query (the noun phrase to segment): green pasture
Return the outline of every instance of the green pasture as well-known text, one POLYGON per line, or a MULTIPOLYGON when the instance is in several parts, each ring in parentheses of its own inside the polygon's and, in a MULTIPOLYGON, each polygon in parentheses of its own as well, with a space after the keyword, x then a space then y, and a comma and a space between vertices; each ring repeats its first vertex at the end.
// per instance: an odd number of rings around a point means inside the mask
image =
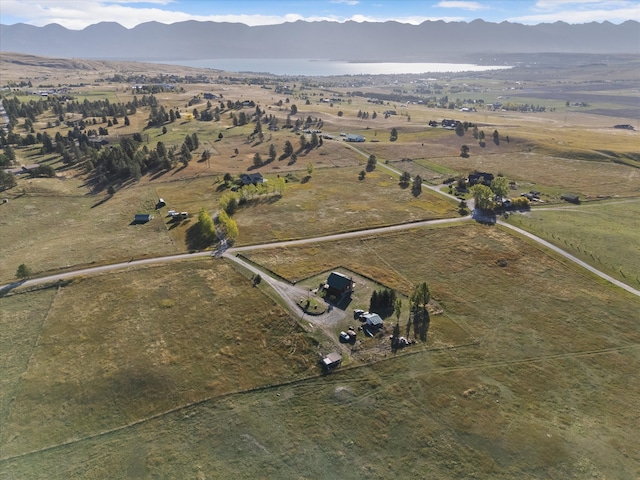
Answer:
POLYGON ((535 209, 529 213, 510 215, 508 222, 518 226, 539 236, 565 250, 602 271, 638 289, 640 285, 640 200, 629 200, 611 201, 595 204, 568 206, 561 209, 535 209))
POLYGON ((582 199, 606 196, 619 197, 637 197, 640 193, 640 183, 639 170, 633 167, 606 161, 589 161, 558 157, 531 152, 510 153, 489 155, 472 155, 467 159, 457 156, 430 159, 432 162, 466 174, 475 170, 490 172, 496 174, 502 174, 509 180, 521 184, 514 193, 518 195, 523 191, 537 190, 543 193, 543 199, 548 202, 558 202, 561 193, 575 193, 580 195, 582 199))

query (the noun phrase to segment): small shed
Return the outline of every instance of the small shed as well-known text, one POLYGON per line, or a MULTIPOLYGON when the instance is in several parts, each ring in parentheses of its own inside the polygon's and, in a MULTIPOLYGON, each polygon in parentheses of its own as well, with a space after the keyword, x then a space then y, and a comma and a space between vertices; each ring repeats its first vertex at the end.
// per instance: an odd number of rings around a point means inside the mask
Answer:
POLYGON ((342 358, 338 352, 332 352, 323 358, 321 361, 322 366, 325 371, 329 371, 340 366, 342 358))
POLYGON ((383 325, 383 321, 381 317, 377 314, 375 313, 364 313, 363 317, 368 327, 377 328, 381 328, 383 325))
POLYGON ((146 223, 150 221, 153 217, 151 214, 148 214, 138 213, 134 215, 134 223, 146 223))
POLYGON ((365 141, 365 137, 363 135, 355 134, 349 134, 345 136, 344 141, 351 142, 363 142, 365 141))
POLYGON ((572 194, 562 194, 560 198, 565 201, 576 204, 580 204, 580 200, 578 195, 572 194))

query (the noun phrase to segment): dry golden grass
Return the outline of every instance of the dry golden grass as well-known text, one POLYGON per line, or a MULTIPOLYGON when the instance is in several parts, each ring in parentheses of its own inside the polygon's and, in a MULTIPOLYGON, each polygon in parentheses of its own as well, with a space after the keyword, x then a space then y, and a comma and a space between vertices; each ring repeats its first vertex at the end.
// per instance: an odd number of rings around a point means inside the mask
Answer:
POLYGON ((52 179, 30 179, 20 180, 18 189, 6 204, 2 205, 2 219, 0 223, 0 234, 4 242, 0 257, 0 279, 7 280, 14 278, 18 265, 24 263, 30 267, 35 275, 66 268, 77 268, 93 264, 112 263, 133 258, 158 256, 184 250, 184 246, 175 246, 158 214, 147 225, 131 225, 135 213, 153 213, 157 198, 153 189, 149 187, 123 189, 102 204, 107 195, 89 195, 80 178, 61 178, 52 179))
MULTIPOLYGON (((11 404, 3 400, 1 440, 3 456, 17 454, 117 427, 190 403, 236 391, 316 373, 317 358, 312 342, 287 314, 224 262, 207 260, 151 268, 79 280, 61 289, 47 315, 50 300, 43 302, 44 309, 25 305, 16 315, 3 316, 4 329, 13 335, 28 334, 17 344, 38 344, 25 350, 28 363, 14 357, 13 349, 2 350, 2 361, 16 363, 15 368, 7 369, 8 395, 14 396, 11 404), (20 315, 32 315, 28 330, 22 326, 20 315)), ((16 299, 7 296, 0 301, 12 311, 16 299)), ((51 297, 51 294, 35 293, 18 297, 24 299, 51 297)))
MULTIPOLYGON (((636 373, 640 365, 637 298, 613 288, 497 228, 472 224, 253 253, 249 258, 290 279, 306 278, 342 265, 407 295, 416 282, 426 281, 445 314, 432 316, 430 346, 452 347, 473 339, 473 345, 436 351, 419 349, 365 367, 338 370, 334 375, 235 395, 226 392, 309 375, 316 358, 314 345, 282 311, 225 264, 197 262, 80 280, 62 289, 41 329, 53 291, 2 298, 2 364, 9 375, 3 381, 1 451, 7 457, 49 445, 53 448, 0 461, 0 470, 9 478, 124 478, 128 477, 267 478, 637 478, 640 471, 636 373), (148 419, 150 415, 211 396, 207 401, 148 419), (28 347, 40 332, 40 339, 27 365, 28 347), (75 438, 69 445, 54 445, 75 438)), ((612 157, 634 153, 634 134, 609 132, 607 123, 630 123, 609 117, 558 112, 536 115, 505 112, 470 114, 410 106, 407 117, 361 121, 356 111, 375 109, 361 97, 340 106, 308 105, 298 96, 291 98, 303 115, 321 115, 327 132, 362 132, 381 141, 357 146, 384 159, 426 158, 425 166, 436 171, 495 170, 526 185, 543 185, 552 195, 568 188, 580 193, 637 196, 636 170, 611 163, 612 157), (472 141, 441 130, 420 129, 428 120, 452 117, 482 123, 487 134, 495 128, 512 139, 511 146, 472 148, 470 160, 459 159, 459 143, 472 141), (392 125, 400 129, 400 140, 392 144, 386 138, 392 125), (603 163, 576 161, 574 157, 607 160, 603 163)), ((52 217, 53 184, 36 180, 4 221, 0 235, 10 235, 11 246, 34 232, 37 238, 53 238, 54 267, 66 245, 97 235, 106 242, 71 251, 77 259, 90 258, 87 248, 118 257, 117 249, 127 244, 126 256, 141 249, 149 239, 123 237, 119 218, 129 220, 131 208, 162 196, 182 210, 216 205, 215 174, 246 171, 256 150, 263 154, 270 141, 279 146, 289 134, 282 132, 260 145, 245 144, 247 129, 227 129, 227 120, 207 127, 196 121, 175 126, 163 139, 179 143, 186 133, 197 132, 204 146, 216 150, 210 166, 196 163, 119 193, 90 216, 92 228, 103 216, 113 215, 97 232, 81 225, 88 207, 82 189, 77 201, 66 200, 63 220, 77 235, 58 239, 59 229, 24 221, 24 211, 36 210, 36 219, 52 217), (32 203, 41 189, 48 206, 32 203), (223 142, 214 142, 219 129, 225 129, 223 142)), ((438 202, 391 197, 404 194, 379 169, 361 182, 375 189, 374 200, 353 189, 362 159, 339 143, 327 142, 292 167, 340 165, 346 168, 317 168, 308 184, 294 184, 284 198, 270 206, 262 204, 238 212, 242 240, 290 237, 354 224, 327 212, 352 210, 368 224, 438 214, 438 202)), ((231 84, 224 98, 254 97, 264 107, 278 99, 272 91, 231 84)), ((184 225, 167 235, 154 232, 151 247, 163 252, 168 238, 179 251, 184 225)), ((12 252, 11 262, 27 258, 35 264, 43 260, 36 244, 12 252)), ((162 100, 183 107, 192 94, 211 90, 211 85, 193 86, 178 96, 162 100)), ((496 80, 492 94, 499 95, 510 83, 496 80)), ((71 73, 63 70, 41 81, 63 80, 71 73)), ((133 121, 137 129, 146 121, 142 110, 133 121)), ((78 183, 61 195, 72 198, 78 183)), ((280 173, 273 162, 264 173, 280 173)), ((128 92, 108 91, 122 100, 128 92)), ((151 146, 161 137, 150 131, 151 146)))

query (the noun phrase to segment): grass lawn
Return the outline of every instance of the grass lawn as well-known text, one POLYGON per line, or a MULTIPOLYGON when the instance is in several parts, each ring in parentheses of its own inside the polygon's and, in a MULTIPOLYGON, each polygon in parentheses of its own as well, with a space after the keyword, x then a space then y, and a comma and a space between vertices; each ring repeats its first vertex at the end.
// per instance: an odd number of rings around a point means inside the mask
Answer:
POLYGON ((640 285, 640 201, 636 199, 567 207, 560 209, 534 209, 530 213, 510 215, 509 222, 535 234, 562 248, 586 262, 637 289, 640 285))
POLYGON ((640 337, 635 327, 637 299, 609 287, 605 288, 592 277, 545 254, 536 248, 496 228, 472 224, 460 226, 425 228, 357 240, 321 243, 300 247, 249 252, 243 253, 254 262, 264 265, 282 276, 293 280, 329 270, 339 265, 371 278, 405 295, 410 294, 415 283, 426 281, 434 298, 449 316, 461 325, 483 344, 483 351, 492 358, 516 358, 611 347, 637 341, 640 337))
POLYGON ((225 262, 208 259, 82 279, 62 288, 46 316, 52 298, 49 291, 1 298, 3 334, 2 364, 7 365, 3 379, 12 402, 3 399, 0 450, 7 456, 95 434, 207 398, 318 373, 316 345, 296 324, 292 318, 225 262), (16 347, 26 346, 16 355, 16 347))

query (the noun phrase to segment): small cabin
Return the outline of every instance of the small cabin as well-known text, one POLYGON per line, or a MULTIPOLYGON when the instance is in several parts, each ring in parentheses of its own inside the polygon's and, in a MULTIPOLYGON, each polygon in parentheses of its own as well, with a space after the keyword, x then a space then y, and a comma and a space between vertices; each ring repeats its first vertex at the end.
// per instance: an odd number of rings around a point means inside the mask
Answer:
POLYGON ((322 366, 325 371, 329 371, 340 366, 342 358, 338 352, 332 352, 323 358, 321 361, 322 366))

